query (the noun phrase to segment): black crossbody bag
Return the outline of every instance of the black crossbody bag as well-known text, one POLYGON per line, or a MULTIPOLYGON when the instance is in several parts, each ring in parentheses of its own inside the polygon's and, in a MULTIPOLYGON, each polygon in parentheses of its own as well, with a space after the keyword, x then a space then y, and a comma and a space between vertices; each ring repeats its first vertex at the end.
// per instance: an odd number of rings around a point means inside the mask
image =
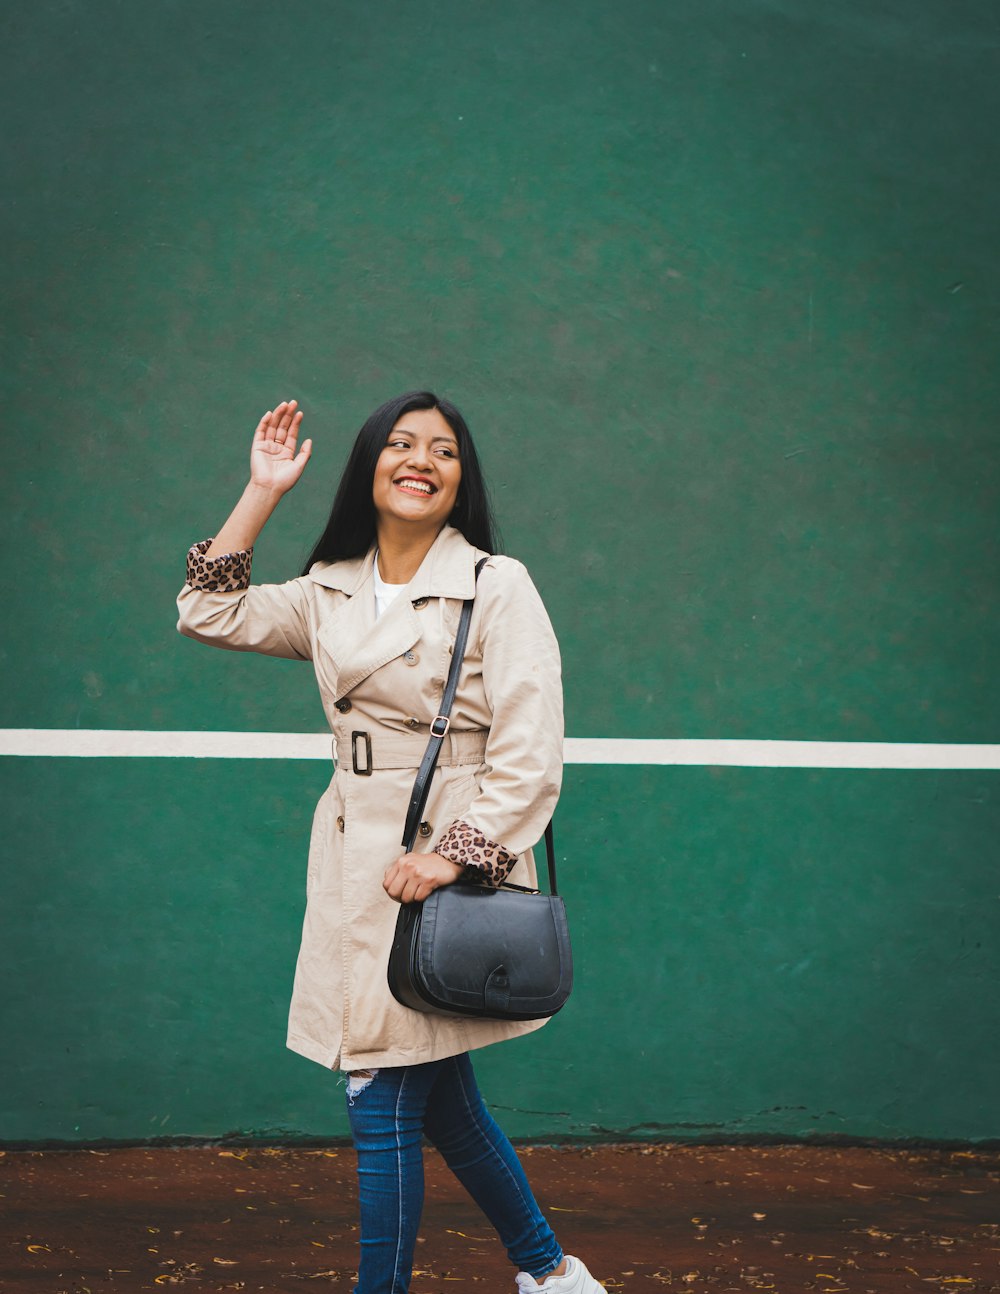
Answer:
MULTIPOLYGON (((401 904, 388 963, 388 985, 395 999, 408 1008, 428 1013, 520 1021, 547 1018, 562 1008, 573 986, 572 956, 564 901, 557 893, 552 823, 544 830, 550 892, 546 894, 505 883, 495 889, 464 880, 436 889, 424 902, 401 904)), ((412 851, 440 751, 448 731, 472 614, 473 598, 463 604, 440 714, 433 720, 428 746, 416 777, 408 809, 402 843, 407 852, 412 851)), ((486 559, 476 567, 476 580, 486 559)))

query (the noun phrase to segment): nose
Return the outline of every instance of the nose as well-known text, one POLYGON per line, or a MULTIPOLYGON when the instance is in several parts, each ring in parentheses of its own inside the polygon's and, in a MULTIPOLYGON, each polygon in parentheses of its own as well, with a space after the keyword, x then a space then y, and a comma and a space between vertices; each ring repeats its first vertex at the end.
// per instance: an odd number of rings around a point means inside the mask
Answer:
POLYGON ((414 440, 411 446, 407 464, 415 470, 427 470, 431 465, 429 447, 420 440, 414 440))

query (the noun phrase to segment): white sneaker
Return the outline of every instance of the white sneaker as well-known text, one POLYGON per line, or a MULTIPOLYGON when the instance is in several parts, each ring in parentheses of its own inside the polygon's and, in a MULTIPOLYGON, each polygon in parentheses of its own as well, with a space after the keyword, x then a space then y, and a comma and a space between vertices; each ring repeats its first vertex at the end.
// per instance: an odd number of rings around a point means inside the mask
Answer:
POLYGON ((517 1273, 516 1282, 520 1294, 535 1294, 539 1291, 543 1291, 547 1294, 606 1294, 605 1288, 591 1274, 581 1260, 567 1254, 567 1270, 562 1276, 549 1276, 540 1285, 530 1274, 523 1272, 517 1273))

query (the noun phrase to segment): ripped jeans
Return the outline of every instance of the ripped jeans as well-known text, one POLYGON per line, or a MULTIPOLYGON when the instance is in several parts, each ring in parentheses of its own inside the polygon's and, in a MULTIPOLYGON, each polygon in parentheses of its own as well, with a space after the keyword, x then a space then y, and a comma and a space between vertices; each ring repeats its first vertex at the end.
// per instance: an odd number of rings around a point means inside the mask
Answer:
POLYGON ((361 1257, 356 1294, 404 1294, 408 1291, 424 1192, 422 1136, 426 1136, 492 1224, 515 1266, 540 1280, 562 1262, 563 1252, 539 1209, 512 1145, 484 1106, 467 1053, 430 1063, 377 1069, 369 1076, 351 1076, 347 1092, 348 1115, 357 1156, 361 1215, 361 1257))

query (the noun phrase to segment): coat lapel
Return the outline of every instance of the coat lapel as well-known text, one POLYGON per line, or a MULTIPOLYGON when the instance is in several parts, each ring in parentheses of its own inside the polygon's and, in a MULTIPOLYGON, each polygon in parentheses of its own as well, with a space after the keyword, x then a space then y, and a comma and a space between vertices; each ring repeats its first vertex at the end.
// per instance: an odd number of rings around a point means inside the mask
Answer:
POLYGON ((466 541, 459 531, 446 525, 435 541, 413 579, 407 595, 414 601, 424 597, 453 598, 462 600, 475 596, 475 567, 477 558, 483 555, 466 541))
POLYGON ((318 631, 318 640, 334 661, 338 672, 337 695, 342 698, 372 673, 414 646, 422 635, 422 618, 414 603, 430 597, 463 598, 474 596, 477 551, 453 528, 445 527, 432 546, 406 591, 395 600, 386 613, 376 620, 374 603, 373 550, 363 558, 312 569, 309 576, 320 584, 349 594, 342 604, 324 620, 318 631))
POLYGON ((350 634, 351 626, 347 616, 337 616, 336 650, 330 649, 339 665, 338 696, 345 696, 367 677, 414 646, 421 636, 421 620, 406 596, 400 596, 376 622, 374 615, 374 591, 371 580, 349 603, 359 611, 353 619, 360 629, 362 621, 366 627, 360 638, 350 634))

